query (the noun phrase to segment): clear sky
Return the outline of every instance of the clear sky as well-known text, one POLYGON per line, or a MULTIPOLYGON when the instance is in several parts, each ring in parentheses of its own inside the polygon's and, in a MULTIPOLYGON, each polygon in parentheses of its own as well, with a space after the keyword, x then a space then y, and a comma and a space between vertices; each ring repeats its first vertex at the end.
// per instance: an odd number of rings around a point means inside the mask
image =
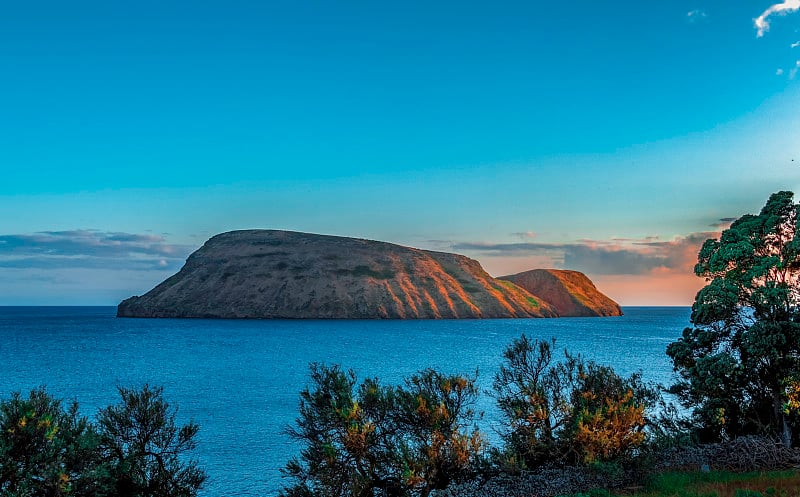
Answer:
POLYGON ((690 274, 699 245, 732 218, 759 210, 772 191, 800 189, 800 0, 673 0, 662 2, 432 2, 234 1, 42 2, 6 2, 0 22, 0 304, 116 304, 120 299, 144 292, 180 268, 187 255, 215 233, 242 228, 286 229, 384 240, 424 248, 454 251, 476 258, 495 276, 537 267, 581 269, 622 305, 689 305, 702 282, 690 274))

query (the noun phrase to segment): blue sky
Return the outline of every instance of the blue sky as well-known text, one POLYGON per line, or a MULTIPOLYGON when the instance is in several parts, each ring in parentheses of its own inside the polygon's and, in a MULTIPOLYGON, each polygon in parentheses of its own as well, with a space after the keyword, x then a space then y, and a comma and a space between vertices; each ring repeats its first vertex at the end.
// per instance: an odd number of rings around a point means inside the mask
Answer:
POLYGON ((421 2, 18 2, 4 7, 0 29, 0 304, 110 304, 147 290, 180 267, 187 254, 217 232, 246 228, 277 228, 379 239, 425 248, 452 250, 477 258, 494 276, 536 267, 565 267, 586 271, 601 288, 623 304, 689 304, 700 283, 689 270, 699 244, 732 217, 759 210, 771 192, 800 187, 800 45, 800 1, 571 2, 439 3, 421 2))

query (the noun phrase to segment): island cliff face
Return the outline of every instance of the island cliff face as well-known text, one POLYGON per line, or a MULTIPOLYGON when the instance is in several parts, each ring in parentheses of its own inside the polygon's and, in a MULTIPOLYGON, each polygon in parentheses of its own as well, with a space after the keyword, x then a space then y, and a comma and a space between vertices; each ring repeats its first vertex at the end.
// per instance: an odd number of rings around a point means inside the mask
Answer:
POLYGON ((560 316, 588 317, 593 316, 619 316, 623 314, 619 304, 600 292, 586 275, 576 271, 548 269, 535 269, 513 275, 500 277, 499 279, 511 282, 533 294, 542 295, 560 316))
POLYGON ((190 256, 181 270, 144 295, 127 299, 119 304, 117 315, 121 317, 216 318, 367 319, 424 319, 550 317, 564 315, 538 294, 521 288, 510 279, 502 280, 492 278, 477 261, 461 255, 423 250, 377 241, 274 230, 250 230, 224 233, 212 238, 190 256))
POLYGON ((477 318, 548 317, 557 315, 549 305, 510 282, 499 282, 486 273, 478 262, 460 255, 427 251, 376 241, 273 230, 252 230, 225 233, 215 236, 189 257, 184 267, 145 295, 124 300, 118 307, 118 317, 281 318, 365 319, 380 318, 477 318))

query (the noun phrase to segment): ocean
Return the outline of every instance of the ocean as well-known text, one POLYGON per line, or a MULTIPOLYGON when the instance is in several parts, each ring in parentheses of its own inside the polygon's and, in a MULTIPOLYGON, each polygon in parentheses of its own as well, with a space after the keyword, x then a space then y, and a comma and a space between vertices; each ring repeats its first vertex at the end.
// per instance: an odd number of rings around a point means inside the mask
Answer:
MULTIPOLYGON (((524 333, 530 338, 557 339, 557 347, 613 367, 623 375, 641 370, 645 380, 667 384, 672 380, 671 364, 665 353, 666 345, 678 338, 689 322, 690 307, 626 307, 622 317, 541 319, 409 321, 223 320, 116 319, 116 307, 0 307, 0 398, 42 386, 59 399, 78 400, 82 412, 91 418, 99 408, 119 401, 117 387, 163 386, 165 398, 179 409, 178 419, 183 422, 192 419, 201 426, 194 456, 209 476, 202 496, 275 496, 284 483, 278 470, 300 449, 281 431, 296 418, 300 390, 307 384, 308 363, 338 364, 357 373, 358 377, 379 377, 384 384, 394 384, 417 371, 430 367, 449 373, 478 374, 480 389, 488 391, 507 344, 524 333)), ((499 416, 490 396, 482 394, 476 409, 485 413, 481 426, 491 437, 499 416)))

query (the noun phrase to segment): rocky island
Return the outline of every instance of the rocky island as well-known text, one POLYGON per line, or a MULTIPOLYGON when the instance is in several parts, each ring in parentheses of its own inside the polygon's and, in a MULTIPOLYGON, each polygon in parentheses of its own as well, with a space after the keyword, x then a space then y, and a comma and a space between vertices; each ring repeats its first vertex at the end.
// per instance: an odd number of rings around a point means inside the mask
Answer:
POLYGON ((424 250, 378 241, 277 230, 248 230, 229 232, 214 236, 190 256, 181 270, 144 295, 129 298, 118 304, 118 317, 345 319, 419 319, 506 318, 621 315, 618 305, 597 290, 586 276, 574 271, 538 270, 502 278, 492 278, 476 260, 457 254, 424 250), (547 277, 535 271, 546 271, 547 277))
POLYGON ((622 316, 622 310, 617 303, 599 291, 588 277, 581 272, 569 270, 541 269, 535 269, 512 275, 499 277, 500 280, 509 281, 534 295, 545 296, 545 300, 556 310, 559 316, 581 317, 608 316, 622 316))

